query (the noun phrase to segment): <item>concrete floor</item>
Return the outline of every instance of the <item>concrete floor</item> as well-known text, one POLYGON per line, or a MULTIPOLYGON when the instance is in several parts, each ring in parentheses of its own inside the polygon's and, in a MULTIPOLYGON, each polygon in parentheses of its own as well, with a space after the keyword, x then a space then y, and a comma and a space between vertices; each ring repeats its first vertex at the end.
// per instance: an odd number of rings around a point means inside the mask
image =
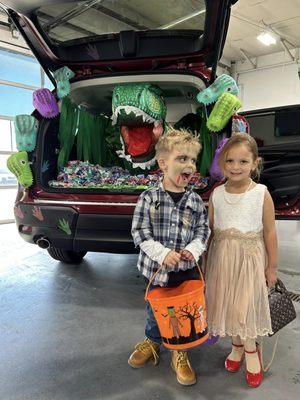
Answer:
MULTIPOLYGON (((51 259, 46 252, 24 242, 19 238, 14 224, 0 226, 1 259, 0 272, 0 400, 105 400, 143 400, 228 399, 233 400, 262 399, 267 400, 300 399, 300 304, 295 302, 298 318, 282 331, 276 356, 271 371, 267 373, 260 389, 250 389, 245 385, 244 370, 236 374, 228 374, 222 366, 230 347, 229 339, 225 339, 210 347, 203 346, 191 351, 190 358, 198 376, 198 383, 192 387, 183 387, 178 384, 170 367, 170 354, 165 349, 161 355, 161 363, 156 367, 150 365, 138 370, 131 369, 126 362, 135 343, 143 338, 144 324, 143 281, 136 271, 136 256, 89 253, 80 266, 67 266, 51 259)), ((280 275, 289 289, 300 294, 300 222, 282 222, 278 223, 280 245, 280 275)), ((267 338, 265 342, 265 356, 269 359, 274 338, 267 338)))

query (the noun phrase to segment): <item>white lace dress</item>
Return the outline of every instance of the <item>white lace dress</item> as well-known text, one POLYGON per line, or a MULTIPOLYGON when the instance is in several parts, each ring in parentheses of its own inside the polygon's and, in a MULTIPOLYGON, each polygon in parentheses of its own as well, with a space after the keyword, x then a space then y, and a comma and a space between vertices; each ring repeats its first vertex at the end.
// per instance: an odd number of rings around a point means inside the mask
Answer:
POLYGON ((224 335, 234 336, 238 335, 243 339, 266 335, 272 333, 268 299, 268 293, 265 276, 266 258, 266 251, 263 238, 263 224, 262 220, 265 185, 258 184, 243 195, 227 193, 224 185, 217 187, 212 194, 212 200, 214 208, 214 235, 209 250, 205 269, 206 275, 206 293, 208 326, 211 333, 215 335, 226 336, 224 335))

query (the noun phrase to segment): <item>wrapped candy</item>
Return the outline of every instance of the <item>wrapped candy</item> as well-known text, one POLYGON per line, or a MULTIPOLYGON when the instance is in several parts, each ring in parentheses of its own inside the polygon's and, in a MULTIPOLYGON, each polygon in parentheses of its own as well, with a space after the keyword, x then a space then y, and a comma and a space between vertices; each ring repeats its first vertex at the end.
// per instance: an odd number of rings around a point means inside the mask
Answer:
MULTIPOLYGON (((144 190, 148 188, 158 186, 162 176, 162 171, 153 171, 147 175, 142 174, 138 175, 130 175, 129 171, 123 169, 119 167, 104 168, 99 165, 93 165, 88 162, 76 161, 70 161, 59 173, 56 181, 50 181, 49 184, 52 187, 88 188, 117 189, 140 189, 144 190)), ((207 179, 201 177, 199 173, 195 173, 189 184, 195 188, 201 188, 207 186, 207 179)))

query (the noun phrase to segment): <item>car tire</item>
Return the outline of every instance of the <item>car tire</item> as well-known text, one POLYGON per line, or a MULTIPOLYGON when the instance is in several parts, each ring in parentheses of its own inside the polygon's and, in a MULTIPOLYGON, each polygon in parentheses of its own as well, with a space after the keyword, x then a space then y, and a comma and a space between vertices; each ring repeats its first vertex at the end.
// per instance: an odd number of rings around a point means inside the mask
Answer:
POLYGON ((86 251, 82 251, 78 252, 70 250, 66 250, 53 247, 49 247, 47 250, 50 256, 54 259, 65 263, 72 264, 78 264, 80 263, 87 252, 86 251))

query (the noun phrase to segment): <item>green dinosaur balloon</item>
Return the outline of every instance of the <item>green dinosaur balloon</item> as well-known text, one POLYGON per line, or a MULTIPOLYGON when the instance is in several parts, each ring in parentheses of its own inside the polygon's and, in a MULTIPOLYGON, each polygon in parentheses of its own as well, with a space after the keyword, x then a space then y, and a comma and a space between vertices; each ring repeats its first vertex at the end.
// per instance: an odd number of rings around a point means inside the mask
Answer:
POLYGON ((119 85, 114 88, 112 100, 112 125, 117 124, 120 128, 120 141, 123 149, 117 151, 118 156, 124 159, 131 164, 133 168, 149 168, 155 164, 155 145, 159 138, 163 133, 166 126, 165 121, 167 110, 162 90, 158 87, 149 83, 140 83, 136 84, 129 84, 119 85))
POLYGON ((75 76, 75 73, 69 68, 65 66, 55 71, 53 74, 57 84, 57 95, 59 99, 61 99, 66 96, 69 95, 70 91, 70 84, 69 80, 75 76))
POLYGON ((33 178, 31 170, 29 165, 27 152, 23 151, 11 155, 7 160, 7 166, 10 171, 15 175, 19 183, 26 188, 30 187, 31 186, 33 182, 33 178))
POLYGON ((226 125, 232 116, 242 105, 240 101, 236 96, 229 93, 223 93, 214 106, 211 112, 207 121, 207 128, 213 132, 217 132, 223 129, 226 125))
POLYGON ((26 115, 18 115, 14 117, 14 123, 17 149, 20 151, 25 151, 30 152, 35 149, 38 129, 39 124, 37 120, 33 116, 24 114, 26 115))

